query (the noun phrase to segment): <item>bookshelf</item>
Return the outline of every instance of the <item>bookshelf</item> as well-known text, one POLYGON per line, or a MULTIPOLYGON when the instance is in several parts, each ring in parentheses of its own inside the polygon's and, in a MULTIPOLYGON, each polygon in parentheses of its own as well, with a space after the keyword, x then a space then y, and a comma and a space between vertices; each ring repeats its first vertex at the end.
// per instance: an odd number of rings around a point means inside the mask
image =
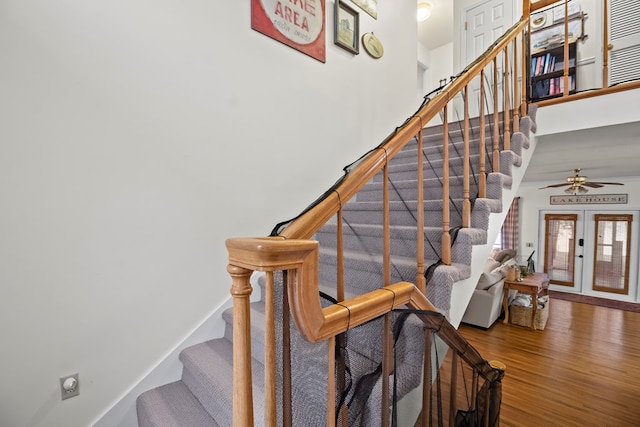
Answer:
MULTIPOLYGON (((560 43, 552 46, 534 51, 531 56, 530 65, 530 89, 531 99, 535 101, 537 100, 548 99, 560 96, 564 93, 564 43, 560 43)), ((569 80, 569 93, 575 93, 576 89, 576 50, 577 40, 569 41, 569 66, 568 70, 569 80)))

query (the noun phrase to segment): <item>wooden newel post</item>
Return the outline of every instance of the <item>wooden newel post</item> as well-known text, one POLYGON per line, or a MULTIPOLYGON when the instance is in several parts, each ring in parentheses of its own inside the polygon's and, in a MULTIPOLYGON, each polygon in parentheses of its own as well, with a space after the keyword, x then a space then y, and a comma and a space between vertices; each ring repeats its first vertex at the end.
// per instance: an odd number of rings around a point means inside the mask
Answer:
POLYGON ((253 290, 250 281, 252 270, 230 265, 226 268, 232 279, 231 294, 233 298, 233 398, 233 427, 250 427, 254 426, 253 413, 251 350, 250 313, 250 296, 253 290))

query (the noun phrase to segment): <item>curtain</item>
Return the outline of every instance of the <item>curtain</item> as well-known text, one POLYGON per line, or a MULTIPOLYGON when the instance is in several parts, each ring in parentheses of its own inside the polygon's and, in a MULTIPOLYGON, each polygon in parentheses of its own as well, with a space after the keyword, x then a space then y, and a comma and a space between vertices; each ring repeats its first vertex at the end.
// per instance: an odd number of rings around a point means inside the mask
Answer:
POLYGON ((519 250, 519 197, 513 198, 513 200, 501 229, 501 243, 502 249, 512 249, 519 250))

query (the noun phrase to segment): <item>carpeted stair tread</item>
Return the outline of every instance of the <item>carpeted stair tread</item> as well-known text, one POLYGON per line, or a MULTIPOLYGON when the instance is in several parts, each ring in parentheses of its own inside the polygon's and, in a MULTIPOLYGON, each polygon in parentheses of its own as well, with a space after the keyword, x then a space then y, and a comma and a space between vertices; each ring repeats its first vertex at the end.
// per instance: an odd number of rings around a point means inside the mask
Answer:
MULTIPOLYGON (((385 245, 383 225, 355 224, 351 224, 343 229, 343 245, 346 250, 368 253, 383 253, 385 245)), ((415 226, 392 226, 390 230, 390 253, 394 256, 399 257, 414 258, 416 251, 416 238, 417 230, 415 226)), ((443 231, 441 227, 424 227, 423 232, 425 243, 425 258, 438 259, 441 253, 441 242, 443 231)), ((326 224, 315 236, 321 247, 329 248, 335 246, 335 235, 337 231, 337 224, 326 224)), ((486 230, 466 228, 458 231, 458 236, 467 236, 466 240, 461 238, 458 242, 464 240, 464 244, 471 245, 486 243, 486 230)), ((460 252, 454 250, 453 262, 471 262, 465 254, 461 260, 457 256, 460 252)))
POLYGON ((176 381, 150 390, 140 395, 137 400, 136 405, 139 427, 219 427, 218 425, 182 381, 176 381))
MULTIPOLYGON (((180 353, 180 360, 183 365, 183 375, 182 380, 216 422, 221 425, 231 425, 233 378, 233 347, 231 342, 224 338, 217 338, 187 348, 180 353)), ((264 416, 264 366, 253 358, 252 368, 254 407, 254 420, 262 420, 264 416)))
MULTIPOLYGON (((409 200, 417 200, 417 185, 415 180, 400 180, 392 182, 389 186, 389 198, 394 201, 409 200)), ((383 195, 383 182, 368 182, 357 194, 357 200, 362 201, 370 201, 381 200, 383 195)), ((428 178, 424 180, 423 188, 425 200, 436 199, 442 199, 442 187, 438 178, 428 178)), ((450 197, 455 198, 462 198, 463 192, 463 181, 461 176, 450 177, 449 184, 450 197)), ((477 182, 471 181, 469 185, 471 194, 478 194, 477 182)))

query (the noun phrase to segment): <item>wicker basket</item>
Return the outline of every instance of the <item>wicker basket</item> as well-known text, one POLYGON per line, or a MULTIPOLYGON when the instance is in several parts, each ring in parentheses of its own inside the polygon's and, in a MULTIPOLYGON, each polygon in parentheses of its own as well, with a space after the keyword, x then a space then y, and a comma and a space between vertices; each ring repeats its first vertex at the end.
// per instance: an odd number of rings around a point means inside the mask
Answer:
MULTIPOLYGON (((516 305, 512 305, 508 308, 510 309, 509 318, 511 323, 514 324, 527 327, 531 327, 532 307, 525 307, 516 305)), ((544 307, 536 309, 536 314, 534 322, 535 326, 535 329, 544 330, 549 316, 549 307, 550 301, 547 301, 544 307)))

